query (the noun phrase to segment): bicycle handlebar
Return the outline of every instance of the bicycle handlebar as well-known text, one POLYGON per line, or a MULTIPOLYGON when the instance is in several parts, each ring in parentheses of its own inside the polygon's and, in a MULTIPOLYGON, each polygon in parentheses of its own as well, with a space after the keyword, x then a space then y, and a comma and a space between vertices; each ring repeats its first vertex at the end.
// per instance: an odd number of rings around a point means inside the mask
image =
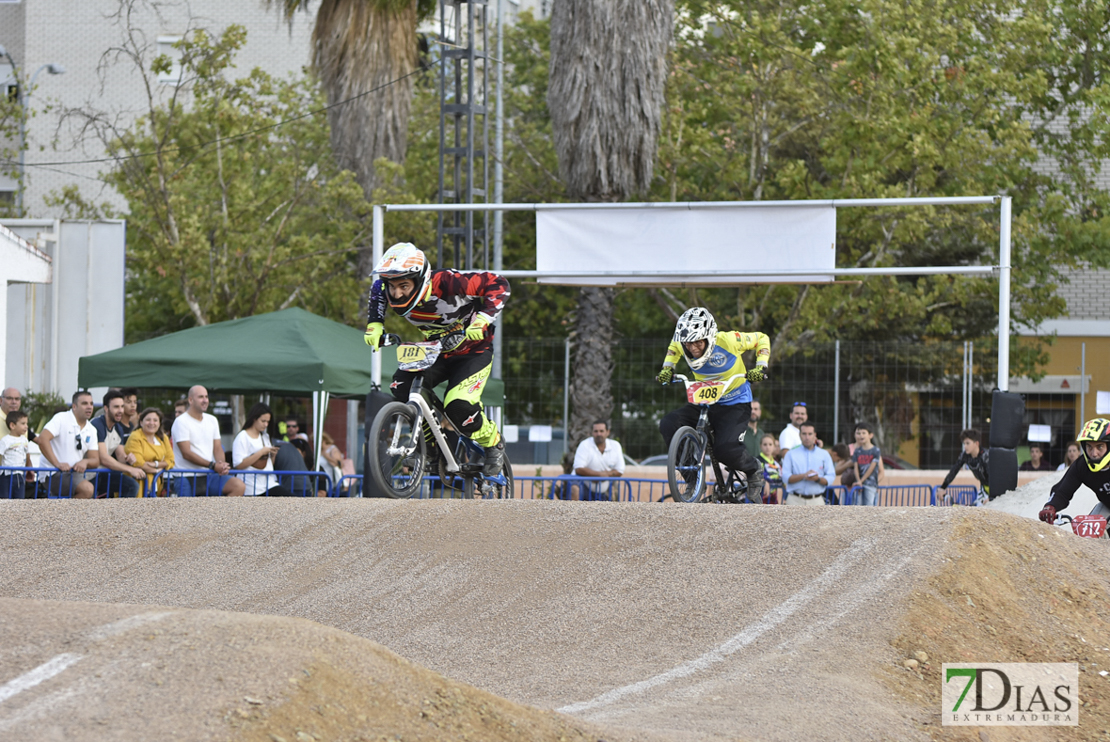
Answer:
POLYGON ((392 333, 388 333, 383 335, 380 343, 380 347, 387 347, 401 344, 401 339, 399 335, 392 333))

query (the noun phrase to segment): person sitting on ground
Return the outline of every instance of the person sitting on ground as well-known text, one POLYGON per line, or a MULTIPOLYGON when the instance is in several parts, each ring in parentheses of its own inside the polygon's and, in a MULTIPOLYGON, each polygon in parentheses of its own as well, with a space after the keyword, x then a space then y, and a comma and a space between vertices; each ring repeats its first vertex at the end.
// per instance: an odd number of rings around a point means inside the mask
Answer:
POLYGON ((99 464, 99 451, 97 443, 97 431, 89 421, 94 407, 92 396, 88 391, 77 391, 72 398, 72 408, 58 411, 46 425, 37 440, 42 456, 58 473, 50 476, 48 484, 49 493, 56 496, 90 499, 94 496, 95 489, 86 472, 88 468, 97 468, 99 464))
MULTIPOLYGON (((32 464, 29 451, 29 442, 27 437, 28 423, 26 413, 17 410, 7 414, 5 420, 7 432, 0 440, 0 467, 23 467, 30 468, 32 464)), ((0 499, 25 499, 26 482, 25 471, 2 471, 0 475, 0 499)))
POLYGON ((1079 443, 1076 441, 1072 441, 1067 444, 1065 453, 1064 462, 1057 467, 1056 471, 1065 471, 1082 455, 1079 443))
POLYGON ((96 483, 96 494, 102 497, 118 492, 120 497, 129 498, 138 497, 140 488, 137 480, 143 479, 144 471, 135 465, 136 456, 127 453, 122 442, 123 434, 120 421, 124 413, 125 405, 122 391, 109 390, 103 398, 104 414, 92 420, 91 425, 97 430, 97 436, 100 466, 112 471, 106 476, 98 476, 96 483))
POLYGON ((835 470, 829 453, 817 446, 817 434, 813 423, 805 422, 799 426, 801 445, 788 450, 783 460, 782 475, 786 483, 787 496, 786 505, 804 505, 813 506, 826 504, 824 497, 826 489, 835 476, 835 470))
POLYGON ((870 425, 864 421, 856 424, 855 431, 856 447, 851 458, 854 480, 859 482, 862 492, 860 500, 857 504, 868 506, 874 506, 877 501, 879 479, 885 475, 880 448, 873 444, 873 432, 870 425))
POLYGON ((209 403, 209 396, 205 387, 198 385, 191 388, 188 394, 189 408, 186 413, 175 419, 172 429, 174 459, 179 469, 195 470, 195 475, 178 477, 177 484, 179 497, 228 495, 229 496, 242 496, 245 490, 244 481, 230 475, 230 468, 222 447, 218 420, 212 415, 206 413, 209 403))
MULTIPOLYGON (((617 478, 623 475, 625 468, 623 453, 620 443, 609 439, 610 429, 608 421, 598 420, 593 423, 590 436, 582 440, 576 448, 574 460, 574 472, 577 476, 596 478, 617 478)), ((590 499, 611 499, 612 482, 596 481, 586 483, 590 492, 590 499)))
POLYGON ((949 485, 965 464, 981 485, 981 494, 975 499, 978 504, 990 497, 989 484, 989 451, 980 447, 981 435, 977 429, 966 429, 961 432, 962 452, 958 459, 946 476, 937 493, 938 501, 942 501, 946 504, 951 504, 946 491, 949 485))
POLYGON ((150 497, 165 494, 165 479, 159 480, 157 495, 153 489, 156 476, 161 472, 174 468, 175 463, 172 444, 163 428, 164 423, 161 410, 150 406, 137 415, 138 429, 134 430, 125 445, 126 454, 134 456, 134 465, 146 473, 146 483, 145 496, 150 497))
MULTIPOLYGON (((673 379, 675 366, 680 358, 684 358, 694 377, 720 396, 708 408, 708 418, 714 432, 714 452, 718 461, 737 472, 744 472, 747 482, 746 496, 750 502, 762 502, 762 466, 748 451, 742 442, 751 417, 751 383, 766 380, 770 353, 770 339, 765 333, 757 332, 718 331, 716 320, 706 308, 697 307, 686 310, 679 319, 657 380, 666 385, 673 379), (756 366, 747 370, 741 354, 753 349, 756 353, 756 366)), ((667 450, 680 427, 697 425, 702 409, 699 405, 689 403, 666 414, 660 422, 660 430, 667 450)))
POLYGON ((1051 488, 1049 501, 1039 513, 1040 520, 1051 524, 1055 522, 1057 512, 1067 508, 1080 485, 1084 485, 1094 492, 1100 503, 1091 513, 1110 517, 1110 456, 1107 451, 1110 444, 1110 420, 1102 417, 1086 421, 1076 441, 1082 446, 1082 455, 1067 468, 1065 475, 1051 488))
POLYGON ((247 413, 244 426, 233 442, 232 453, 233 469, 246 471, 240 477, 245 480, 245 496, 294 496, 291 491, 277 483, 276 478, 257 472, 274 472, 273 459, 277 456, 278 448, 273 445, 267 432, 273 413, 267 404, 257 403, 247 413))
POLYGON ((781 463, 775 459, 775 454, 778 448, 776 437, 770 433, 765 433, 760 440, 760 452, 757 460, 762 464, 764 481, 763 500, 765 504, 781 504, 781 500, 784 494, 784 486, 781 463))

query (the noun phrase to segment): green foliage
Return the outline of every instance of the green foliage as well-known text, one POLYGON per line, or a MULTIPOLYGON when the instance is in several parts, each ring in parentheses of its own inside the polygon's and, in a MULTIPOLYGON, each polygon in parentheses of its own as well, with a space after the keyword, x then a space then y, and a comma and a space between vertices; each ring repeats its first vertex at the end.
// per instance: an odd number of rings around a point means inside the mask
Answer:
MULTIPOLYGON (((1107 264, 1110 222, 1102 218, 1107 194, 1096 187, 1097 159, 1106 157, 1103 71, 1109 61, 1098 35, 1108 22, 1104 3, 1023 2, 1020 9, 988 0, 855 0, 720 2, 682 2, 669 91, 669 114, 659 152, 657 198, 672 200, 739 200, 1006 194, 1014 197, 1014 323, 1031 327, 1065 310, 1053 289, 1059 267, 1082 261, 1107 264), (1057 158, 1062 173, 1050 178, 1037 160, 1042 153, 1057 158)), ((828 286, 702 290, 697 293, 730 326, 758 328, 774 336, 777 355, 831 338, 938 340, 990 336, 997 320, 997 280, 946 275, 920 278, 877 278, 828 286)), ((997 208, 840 209, 838 213, 838 265, 855 266, 997 264, 997 208)), ((1041 348, 1013 357, 1015 373, 1029 373, 1044 356, 1041 348)))
MULTIPOLYGON (((152 103, 148 113, 108 142, 109 153, 119 158, 117 167, 102 176, 128 200, 127 336, 130 341, 186 327, 272 311, 295 305, 340 321, 359 325, 362 293, 357 276, 358 248, 369 241, 369 207, 351 172, 338 172, 331 153, 326 116, 308 113, 325 105, 316 83, 308 77, 279 81, 257 68, 243 79, 231 79, 235 56, 246 40, 244 28, 232 25, 217 38, 197 29, 176 45, 181 53, 182 87, 170 100, 152 103)), ((55 199, 76 213, 96 212, 96 207, 64 192, 55 199)), ((150 60, 145 74, 153 77, 169 63, 161 55, 150 60)))
POLYGON ((29 392, 24 394, 20 407, 21 411, 27 414, 29 429, 39 433, 59 408, 65 408, 69 406, 66 400, 55 392, 29 392))

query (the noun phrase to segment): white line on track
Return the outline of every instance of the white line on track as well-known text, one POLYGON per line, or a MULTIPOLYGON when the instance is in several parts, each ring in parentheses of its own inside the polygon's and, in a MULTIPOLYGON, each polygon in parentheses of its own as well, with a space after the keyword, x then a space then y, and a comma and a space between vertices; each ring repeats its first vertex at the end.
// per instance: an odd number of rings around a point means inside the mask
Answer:
POLYGON ((749 645, 764 634, 782 623, 801 608, 826 590, 847 573, 849 567, 863 557, 873 546, 875 542, 872 538, 862 538, 855 542, 829 565, 823 573, 759 620, 711 651, 667 671, 647 679, 608 691, 590 700, 572 704, 556 709, 562 713, 580 713, 611 704, 627 696, 641 693, 680 678, 686 677, 725 660, 729 656, 749 645))
POLYGON ((82 656, 70 653, 66 653, 57 656, 45 663, 17 677, 0 687, 0 703, 59 674, 82 658, 82 656))
POLYGON ((151 612, 131 616, 94 629, 89 634, 89 639, 93 641, 101 641, 145 624, 156 621, 171 615, 174 612, 151 612))

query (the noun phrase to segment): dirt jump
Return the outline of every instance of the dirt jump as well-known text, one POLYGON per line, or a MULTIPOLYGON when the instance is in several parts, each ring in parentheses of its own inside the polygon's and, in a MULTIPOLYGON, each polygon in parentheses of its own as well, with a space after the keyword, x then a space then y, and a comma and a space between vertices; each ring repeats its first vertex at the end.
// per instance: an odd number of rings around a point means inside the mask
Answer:
POLYGON ((1110 593, 1108 542, 1083 539, 1028 518, 987 508, 803 508, 615 503, 222 498, 124 501, 16 501, 5 503, 0 548, 0 738, 24 740, 255 740, 266 742, 353 740, 606 740, 966 740, 1105 739, 1110 726, 1110 593), (940 664, 970 662, 1074 662, 1080 664, 1079 728, 942 727, 940 664))

